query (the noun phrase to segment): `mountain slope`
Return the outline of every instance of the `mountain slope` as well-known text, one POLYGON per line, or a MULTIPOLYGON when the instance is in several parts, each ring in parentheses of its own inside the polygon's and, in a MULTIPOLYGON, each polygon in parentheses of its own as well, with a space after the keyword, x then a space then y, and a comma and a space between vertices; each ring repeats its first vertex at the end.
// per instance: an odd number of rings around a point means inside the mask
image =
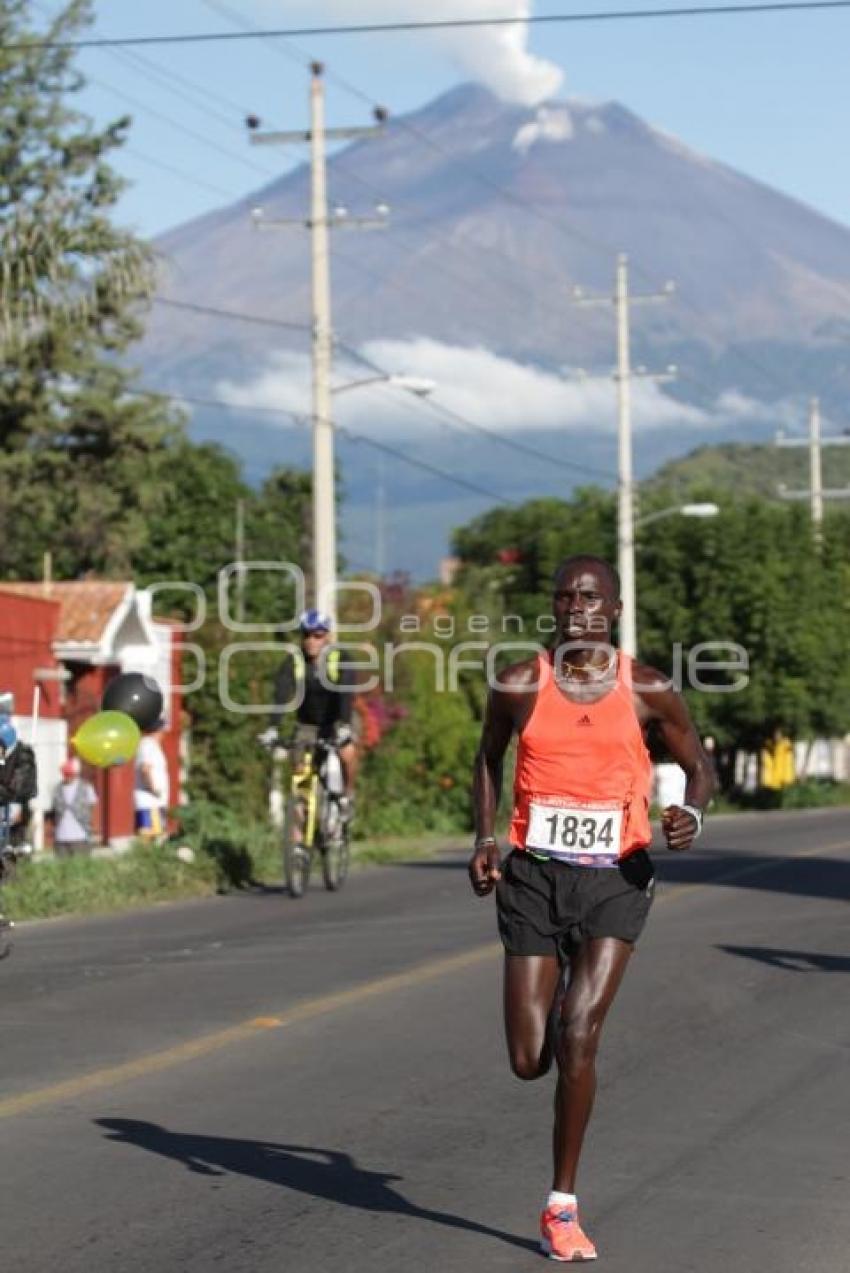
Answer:
MULTIPOLYGON (((573 285, 611 290, 615 252, 628 251, 641 289, 675 278, 682 300, 641 314, 635 336, 666 344, 694 341, 718 350, 736 342, 816 343, 830 337, 830 324, 850 331, 850 230, 655 131, 620 105, 556 104, 534 111, 501 103, 480 87, 462 86, 387 129, 383 138, 354 145, 330 162, 332 197, 356 212, 380 196, 392 205, 391 225, 383 233, 336 235, 334 281, 335 313, 339 331, 360 341, 379 336, 417 334, 466 345, 474 343, 553 365, 590 357, 610 360, 610 319, 576 311, 569 303, 573 285)), ((167 233, 157 245, 170 264, 172 289, 204 302, 306 321, 309 302, 307 237, 295 229, 262 236, 253 232, 244 202, 167 233)), ((304 217, 308 202, 307 169, 303 167, 256 193, 270 216, 304 217)), ((180 320, 157 316, 145 355, 161 358, 180 320)), ((188 333, 184 322, 179 335, 193 350, 202 347, 202 332, 188 333)))
MULTIPOLYGON (((817 391, 834 428, 850 392, 850 230, 662 134, 616 103, 561 102, 533 110, 502 103, 480 87, 465 84, 390 125, 379 139, 355 144, 330 159, 331 197, 357 215, 384 198, 393 210, 386 230, 333 233, 334 324, 341 346, 393 340, 397 364, 440 380, 438 397, 474 421, 555 457, 556 466, 509 450, 400 400, 382 406, 380 434, 369 405, 354 418, 358 430, 382 438, 409 456, 473 481, 498 499, 569 491, 576 481, 612 481, 615 468, 613 391, 575 390, 584 407, 563 400, 562 370, 583 367, 607 374, 614 360, 614 322, 610 308, 583 309, 572 304, 575 285, 611 296, 617 251, 629 253, 634 291, 655 291, 672 277, 678 290, 666 303, 635 308, 632 325, 634 363, 656 368, 678 363, 679 379, 636 412, 635 460, 639 475, 696 446, 722 441, 766 440, 780 422, 804 428, 806 398, 817 391), (478 349, 502 361, 472 370, 478 349), (429 370, 428 357, 441 353, 442 376, 429 370)), ((245 200, 177 228, 161 238, 162 296, 304 326, 300 331, 154 305, 147 337, 135 353, 147 384, 208 399, 228 395, 253 406, 305 405, 310 312, 309 247, 307 231, 296 227, 261 234, 251 227, 250 207, 263 204, 268 217, 303 218, 308 207, 308 172, 304 165, 245 200)), ((389 498, 399 517, 389 564, 428 574, 463 503, 458 487, 387 456, 389 498)), ((286 420, 247 409, 230 413, 198 408, 192 417, 195 434, 224 441, 245 458, 252 479, 274 462, 306 462, 309 439, 286 420)), ((355 557, 371 558, 378 453, 340 437, 347 529, 355 557)), ((362 395, 345 395, 339 419, 351 425, 347 412, 362 395)), ((470 517, 487 502, 466 493, 470 517)))
MULTIPOLYGON (((735 443, 700 448, 685 456, 665 463, 645 484, 644 490, 661 491, 674 502, 695 498, 700 492, 727 493, 736 498, 752 496, 769 499, 780 499, 780 489, 783 485, 790 491, 807 491, 810 482, 808 449, 789 449, 772 446, 749 446, 735 443)), ((821 451, 824 488, 850 491, 850 447, 825 447, 821 451)))

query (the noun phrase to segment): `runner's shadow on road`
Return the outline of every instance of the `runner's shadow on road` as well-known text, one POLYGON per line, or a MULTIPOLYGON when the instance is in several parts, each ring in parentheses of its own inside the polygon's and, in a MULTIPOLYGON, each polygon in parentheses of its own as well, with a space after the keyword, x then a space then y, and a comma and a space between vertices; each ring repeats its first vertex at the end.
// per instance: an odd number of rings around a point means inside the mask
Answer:
POLYGON ((284 1144, 173 1132, 152 1123, 120 1118, 100 1118, 94 1122, 106 1132, 108 1139, 124 1143, 181 1163, 192 1173, 213 1177, 243 1175, 337 1204, 367 1211, 398 1215, 483 1235, 529 1251, 537 1251, 537 1243, 463 1217, 419 1206, 407 1200, 392 1187, 403 1176, 364 1169, 347 1153, 304 1145, 284 1144))
POLYGON ((797 972, 850 972, 850 957, 808 952, 745 946, 720 945, 716 948, 727 953, 755 960, 783 970, 797 972))
POLYGON ((839 857, 744 853, 714 845, 682 854, 674 854, 654 844, 652 854, 658 880, 662 883, 700 884, 735 889, 762 891, 798 896, 835 899, 850 897, 850 861, 839 857))
MULTIPOLYGON (((695 884, 823 898, 845 898, 850 896, 850 860, 829 857, 747 853, 712 845, 680 854, 670 853, 657 839, 650 850, 658 881, 662 884, 695 884)), ((451 871, 466 874, 467 858, 413 860, 396 864, 406 869, 451 871)))

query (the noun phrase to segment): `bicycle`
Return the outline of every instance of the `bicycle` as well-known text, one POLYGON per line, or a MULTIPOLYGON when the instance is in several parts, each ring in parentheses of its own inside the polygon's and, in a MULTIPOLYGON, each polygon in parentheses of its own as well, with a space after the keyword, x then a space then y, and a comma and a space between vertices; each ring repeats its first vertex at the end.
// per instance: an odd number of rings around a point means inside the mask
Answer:
MULTIPOLYGON (((339 802, 343 794, 342 769, 337 747, 333 740, 320 738, 317 726, 299 725, 288 753, 272 740, 271 744, 274 759, 279 767, 288 754, 291 760, 288 791, 283 809, 283 868, 286 887, 293 898, 301 898, 309 885, 314 858, 317 854, 321 856, 323 879, 326 890, 336 891, 342 887, 347 877, 350 859, 349 827, 339 802)), ((273 782, 272 809, 274 815, 275 788, 280 786, 273 782)))

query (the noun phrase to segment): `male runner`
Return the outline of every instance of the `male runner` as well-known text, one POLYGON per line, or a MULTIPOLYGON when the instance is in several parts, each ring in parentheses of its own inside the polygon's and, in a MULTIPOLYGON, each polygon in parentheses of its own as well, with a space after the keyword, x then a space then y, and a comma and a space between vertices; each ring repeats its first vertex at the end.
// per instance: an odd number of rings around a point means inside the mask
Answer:
POLYGON ((555 575, 553 606, 558 644, 550 651, 504 670, 490 692, 474 776, 474 803, 477 835, 468 870, 474 892, 483 897, 495 888, 499 928, 505 950, 504 993, 506 1035, 512 1071, 522 1079, 540 1078, 557 1061, 553 1183, 541 1216, 541 1250, 552 1258, 565 1261, 596 1259, 596 1249, 579 1225, 575 1188, 578 1161, 595 1094, 595 1059, 601 1029, 651 906, 655 873, 646 850, 651 840, 648 810, 652 770, 643 735, 651 722, 688 778, 684 804, 663 810, 662 829, 670 850, 687 850, 701 830, 703 811, 715 789, 712 770, 682 698, 660 672, 635 662, 611 646, 611 627, 620 613, 619 578, 611 565, 597 557, 580 555, 566 559, 555 575), (494 832, 504 755, 514 733, 518 739, 510 854, 503 867, 494 832))

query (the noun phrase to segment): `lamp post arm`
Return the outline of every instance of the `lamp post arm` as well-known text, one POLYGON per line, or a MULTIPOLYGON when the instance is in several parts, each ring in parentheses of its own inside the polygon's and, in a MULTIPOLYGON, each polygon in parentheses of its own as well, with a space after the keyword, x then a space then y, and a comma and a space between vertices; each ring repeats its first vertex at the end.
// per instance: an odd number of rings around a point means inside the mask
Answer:
POLYGON ((650 524, 677 514, 681 512, 680 506, 673 506, 644 516, 636 519, 634 524, 636 530, 650 524))

